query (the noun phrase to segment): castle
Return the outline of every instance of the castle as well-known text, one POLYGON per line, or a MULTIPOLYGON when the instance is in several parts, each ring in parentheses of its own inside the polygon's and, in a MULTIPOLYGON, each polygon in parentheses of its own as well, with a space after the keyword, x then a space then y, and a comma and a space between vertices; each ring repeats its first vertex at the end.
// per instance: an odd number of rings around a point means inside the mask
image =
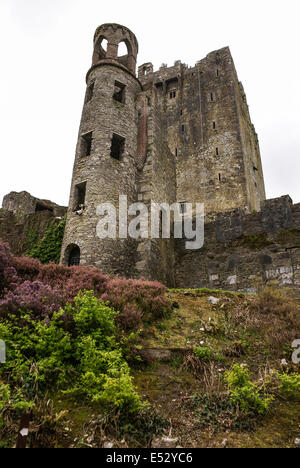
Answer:
MULTIPOLYGON (((258 138, 251 122, 245 94, 236 72, 229 47, 211 53, 192 68, 178 61, 171 68, 164 65, 155 73, 151 62, 140 66, 136 77, 138 46, 137 38, 128 28, 115 24, 106 24, 99 27, 95 32, 92 65, 87 74, 87 87, 77 145, 66 226, 61 255, 61 264, 95 266, 107 274, 137 278, 142 277, 163 282, 170 287, 187 288, 206 287, 248 291, 256 277, 261 276, 266 280, 275 279, 282 284, 300 288, 300 204, 294 206, 289 196, 271 200, 266 200, 258 138), (205 244, 200 250, 187 250, 184 246, 185 239, 139 238, 100 239, 96 233, 98 220, 97 207, 102 203, 110 202, 118 207, 120 195, 127 195, 129 204, 140 202, 150 207, 151 202, 172 204, 179 202, 184 216, 186 203, 205 203, 205 244), (119 56, 119 47, 122 42, 127 46, 127 55, 119 56)), ((37 219, 45 223, 59 209, 63 213, 63 208, 50 206, 48 202, 42 201, 28 195, 13 193, 5 197, 0 215, 0 235, 18 250, 13 233, 16 225, 20 236, 28 229, 27 224, 37 219), (22 213, 27 215, 21 225, 22 213)))
POLYGON ((106 273, 123 275, 131 277, 142 276, 160 280, 170 285, 176 285, 176 246, 173 240, 98 239, 96 235, 97 216, 96 209, 100 203, 111 202, 118 204, 119 194, 128 195, 128 202, 159 203, 205 203, 205 214, 225 212, 239 207, 246 212, 260 211, 261 204, 265 199, 264 181, 258 139, 250 119, 245 93, 237 77, 229 47, 211 53, 191 68, 178 61, 171 67, 163 66, 155 73, 151 62, 140 66, 136 77, 138 46, 137 38, 128 28, 115 24, 106 24, 99 27, 95 34, 92 66, 87 75, 87 88, 79 134, 74 167, 69 208, 61 261, 66 264, 84 264, 96 266, 106 273), (123 41, 127 47, 128 55, 118 56, 119 46, 123 41), (102 46, 107 40, 107 50, 102 46))

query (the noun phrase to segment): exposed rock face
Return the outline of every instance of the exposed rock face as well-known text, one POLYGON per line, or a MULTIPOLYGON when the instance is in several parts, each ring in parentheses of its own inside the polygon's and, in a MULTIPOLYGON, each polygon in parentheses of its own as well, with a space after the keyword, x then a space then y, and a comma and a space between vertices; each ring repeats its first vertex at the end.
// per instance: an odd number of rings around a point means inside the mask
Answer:
POLYGON ((12 192, 4 197, 3 203, 3 207, 0 211, 0 239, 9 243, 12 250, 15 255, 20 255, 24 254, 30 249, 43 237, 48 226, 54 222, 59 222, 66 212, 66 208, 58 205, 52 202, 38 199, 25 192, 18 193, 12 192))

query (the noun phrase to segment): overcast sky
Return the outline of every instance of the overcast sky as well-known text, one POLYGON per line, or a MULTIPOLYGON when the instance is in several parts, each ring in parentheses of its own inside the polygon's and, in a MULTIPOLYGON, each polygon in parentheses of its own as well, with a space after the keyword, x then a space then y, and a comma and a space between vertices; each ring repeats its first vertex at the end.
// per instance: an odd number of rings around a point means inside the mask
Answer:
POLYGON ((138 65, 152 60, 156 70, 163 63, 170 65, 176 60, 192 65, 212 51, 225 46, 230 46, 240 80, 243 82, 249 103, 251 116, 259 137, 268 199, 289 193, 295 202, 300 202, 300 149, 299 114, 300 104, 299 81, 300 72, 299 49, 300 0, 217 0, 204 2, 191 0, 153 0, 149 1, 125 0, 104 1, 96 0, 0 0, 0 39, 1 43, 0 104, 1 158, 0 181, 0 201, 7 192, 25 190, 40 198, 50 199, 60 204, 68 204, 69 194, 76 142, 85 91, 85 75, 91 64, 93 34, 98 25, 109 22, 124 24, 136 34, 140 47, 138 65))

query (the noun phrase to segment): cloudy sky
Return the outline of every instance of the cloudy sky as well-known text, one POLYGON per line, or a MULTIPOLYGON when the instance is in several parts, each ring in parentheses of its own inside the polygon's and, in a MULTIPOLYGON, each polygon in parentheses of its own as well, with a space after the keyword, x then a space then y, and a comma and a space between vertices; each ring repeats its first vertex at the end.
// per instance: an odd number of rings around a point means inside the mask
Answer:
POLYGON ((135 0, 102 1, 98 0, 0 0, 0 32, 1 50, 0 97, 1 158, 0 181, 0 201, 7 192, 26 190, 40 198, 50 199, 60 204, 68 204, 74 154, 85 89, 85 75, 91 64, 93 34, 98 25, 108 22, 123 23, 137 35, 140 47, 138 63, 153 61, 156 70, 163 62, 171 65, 179 59, 192 66, 211 51, 230 45, 239 76, 245 87, 252 118, 259 136, 268 198, 289 194, 295 202, 300 202, 300 149, 299 114, 300 104, 299 81, 300 72, 299 49, 300 0, 217 0, 206 2, 191 0, 152 0, 148 2, 135 0))

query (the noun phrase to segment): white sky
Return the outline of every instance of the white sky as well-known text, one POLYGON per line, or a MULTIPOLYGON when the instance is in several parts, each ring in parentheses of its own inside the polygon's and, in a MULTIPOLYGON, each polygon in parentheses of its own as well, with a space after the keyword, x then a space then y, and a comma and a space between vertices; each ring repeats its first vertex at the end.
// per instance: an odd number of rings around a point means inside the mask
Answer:
POLYGON ((203 2, 192 0, 153 0, 149 1, 125 0, 104 1, 96 0, 0 0, 0 41, 1 45, 0 100, 1 155, 0 178, 0 201, 7 192, 27 190, 36 197, 49 199, 60 204, 68 204, 74 155, 85 90, 85 76, 91 64, 93 35, 96 27, 103 23, 114 22, 127 26, 137 35, 140 48, 137 64, 152 61, 156 69, 163 63, 170 65, 176 60, 192 65, 212 51, 229 44, 239 76, 245 87, 252 118, 259 136, 268 198, 289 194, 295 202, 300 202, 299 168, 300 152, 299 112, 300 106, 299 79, 300 73, 299 46, 300 0, 216 0, 203 2))

